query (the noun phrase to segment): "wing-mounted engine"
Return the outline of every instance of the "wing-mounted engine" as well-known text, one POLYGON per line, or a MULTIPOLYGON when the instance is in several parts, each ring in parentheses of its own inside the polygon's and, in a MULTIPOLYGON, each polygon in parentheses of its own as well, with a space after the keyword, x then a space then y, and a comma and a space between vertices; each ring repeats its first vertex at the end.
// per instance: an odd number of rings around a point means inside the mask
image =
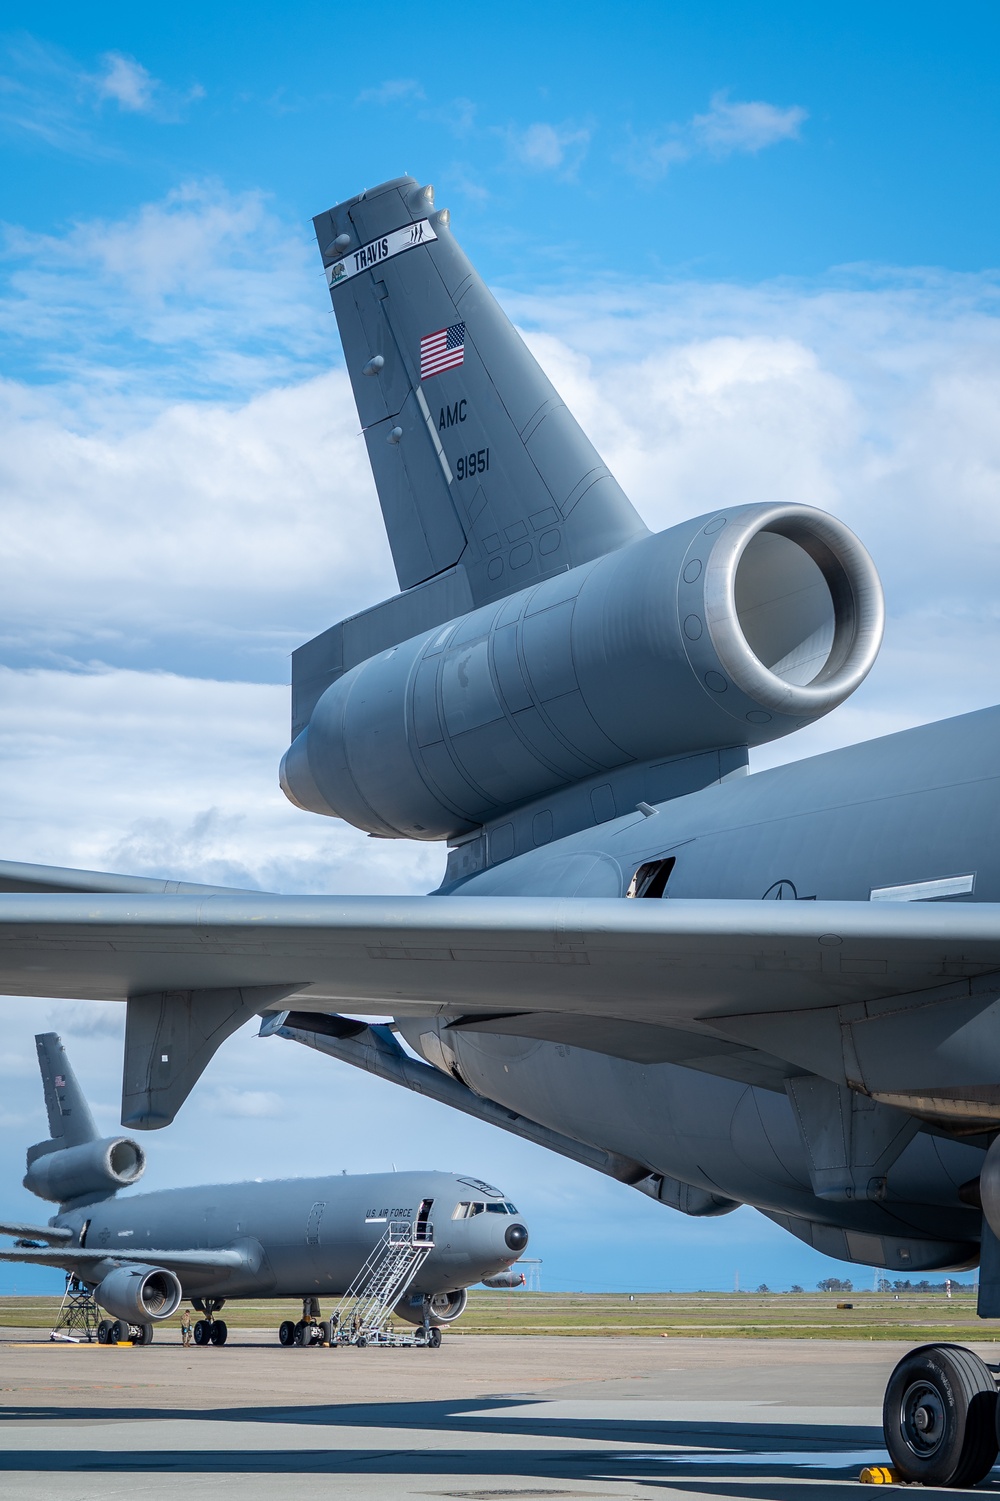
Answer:
POLYGON ((95 1301, 113 1317, 133 1324, 165 1319, 175 1312, 183 1296, 181 1284, 175 1273, 164 1268, 141 1264, 131 1264, 118 1267, 105 1276, 94 1291, 95 1301))
POLYGON ((337 816, 374 835, 429 840, 458 839, 521 810, 518 825, 532 831, 490 851, 491 860, 631 810, 639 799, 658 801, 694 790, 745 764, 746 749, 778 738, 830 712, 861 684, 876 658, 883 630, 883 593, 873 563, 857 538, 842 523, 811 507, 779 504, 739 507, 702 517, 632 543, 374 655, 345 672, 323 692, 281 764, 285 795, 304 809, 337 816))
MULTIPOLYGON (((454 1322, 463 1314, 467 1306, 469 1294, 467 1287, 435 1294, 429 1300, 429 1321, 432 1326, 437 1327, 454 1322)), ((420 1295, 403 1298, 394 1310, 394 1314, 409 1323, 418 1325, 422 1323, 424 1315, 424 1298, 420 1295)))

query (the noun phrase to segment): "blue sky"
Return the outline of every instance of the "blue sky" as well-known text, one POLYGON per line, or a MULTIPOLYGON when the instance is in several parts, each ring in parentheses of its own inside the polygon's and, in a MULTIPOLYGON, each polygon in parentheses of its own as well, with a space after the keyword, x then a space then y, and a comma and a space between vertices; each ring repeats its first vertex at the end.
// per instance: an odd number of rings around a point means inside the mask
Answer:
POLYGON ((186 4, 168 6, 7 6, 1 105, 12 172, 5 173, 4 216, 39 231, 61 230, 73 219, 120 215, 138 202, 157 199, 184 178, 215 176, 234 192, 265 189, 282 215, 302 224, 330 201, 403 169, 434 182, 462 219, 465 240, 490 279, 521 278, 529 255, 532 270, 648 275, 677 270, 739 279, 814 274, 845 264, 932 265, 974 271, 993 263, 999 152, 994 76, 1000 19, 990 3, 807 6, 775 3, 638 4, 454 5, 355 7, 186 4))
MULTIPOLYGON (((287 891, 423 891, 438 883, 441 851, 389 846, 290 808, 274 787, 286 740, 288 654, 298 643, 396 587, 309 223, 334 201, 403 170, 433 182, 459 236, 651 526, 665 526, 728 500, 797 499, 827 507, 862 534, 882 572, 890 607, 886 645, 868 684, 829 720, 756 756, 760 766, 997 701, 1000 622, 995 585, 1000 559, 1000 325, 997 318, 998 10, 991 4, 681 4, 323 7, 291 5, 6 6, 0 42, 0 352, 0 570, 0 847, 9 857, 234 882, 287 891)), ((500 1181, 532 1221, 549 1286, 677 1286, 813 1282, 830 1266, 749 1212, 697 1225, 497 1133, 463 1123, 461 1163, 448 1113, 282 1044, 240 1036, 225 1048, 174 1129, 151 1141, 151 1184, 350 1167, 457 1166, 500 1181)), ((18 1187, 24 1146, 42 1133, 31 1033, 50 1026, 63 1031, 111 1129, 123 1020, 113 1007, 1 1002, 0 1207, 27 1216, 33 1203, 18 1187)))

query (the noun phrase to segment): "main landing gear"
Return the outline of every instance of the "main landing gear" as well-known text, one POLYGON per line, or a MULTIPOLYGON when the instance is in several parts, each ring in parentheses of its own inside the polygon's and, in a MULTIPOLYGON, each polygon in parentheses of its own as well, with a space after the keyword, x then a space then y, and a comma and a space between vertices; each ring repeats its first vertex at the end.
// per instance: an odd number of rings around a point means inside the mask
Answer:
MULTIPOLYGON (((883 1408, 883 1424, 886 1445, 898 1478, 905 1482, 944 1487, 970 1487, 988 1475, 1000 1452, 999 1365, 988 1365, 971 1350, 954 1344, 932 1344, 913 1349, 899 1362, 888 1381, 883 1408)), ((1000 1222, 1000 1136, 989 1148, 980 1178, 961 1187, 960 1199, 983 1208, 976 1315, 984 1320, 1000 1318, 1000 1240, 992 1226, 1000 1222)))
POLYGON ((100 1320, 97 1326, 97 1341, 102 1344, 120 1344, 147 1345, 152 1342, 154 1327, 152 1323, 133 1324, 124 1320, 110 1320, 105 1318, 100 1320))
POLYGON ((221 1346, 226 1343, 228 1336, 228 1326, 224 1320, 215 1318, 215 1313, 223 1307, 226 1300, 222 1298, 195 1298, 191 1300, 194 1308, 206 1316, 195 1322, 193 1333, 194 1343, 200 1346, 216 1345, 221 1346))
POLYGON ((331 1323, 320 1318, 321 1311, 319 1300, 313 1296, 307 1296, 303 1298, 303 1309, 302 1318, 298 1321, 286 1320, 281 1323, 278 1333, 279 1341, 283 1346, 309 1347, 314 1346, 331 1346, 331 1323))
POLYGON ((900 1481, 940 1487, 970 1487, 988 1475, 1000 1451, 1000 1411, 997 1400, 997 1367, 990 1367, 971 1351, 958 1345, 943 1344, 922 1346, 908 1353, 897 1365, 888 1382, 883 1407, 883 1425, 887 1449, 900 1481))

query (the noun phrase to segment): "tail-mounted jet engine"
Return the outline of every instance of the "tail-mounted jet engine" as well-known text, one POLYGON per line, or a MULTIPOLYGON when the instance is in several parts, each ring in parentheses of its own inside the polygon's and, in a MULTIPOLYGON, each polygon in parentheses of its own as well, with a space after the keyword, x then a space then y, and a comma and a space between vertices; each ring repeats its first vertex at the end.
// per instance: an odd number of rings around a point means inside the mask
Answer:
POLYGON ((118 1267, 104 1278, 95 1290, 94 1297, 97 1303, 115 1318, 134 1324, 165 1319, 177 1310, 183 1295, 180 1281, 172 1271, 149 1265, 136 1264, 118 1267))
POLYGON ((39 1144, 44 1150, 29 1148, 27 1170, 22 1185, 43 1199, 63 1205, 93 1197, 103 1198, 137 1182, 145 1170, 146 1160, 142 1147, 131 1138, 117 1137, 90 1141, 68 1148, 54 1148, 51 1142, 39 1144))
POLYGON ((392 647, 352 667, 328 687, 282 761, 281 784, 288 798, 305 809, 339 817, 375 835, 430 840, 456 838, 526 802, 617 768, 772 741, 828 713, 859 687, 876 658, 883 630, 883 598, 876 570, 864 547, 844 525, 818 510, 791 504, 760 504, 720 511, 639 540, 392 647))

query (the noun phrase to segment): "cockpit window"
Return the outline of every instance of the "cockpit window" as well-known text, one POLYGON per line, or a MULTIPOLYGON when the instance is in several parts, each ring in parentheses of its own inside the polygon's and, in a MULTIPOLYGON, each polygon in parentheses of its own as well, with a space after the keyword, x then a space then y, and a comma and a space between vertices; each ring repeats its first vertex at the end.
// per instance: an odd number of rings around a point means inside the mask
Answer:
POLYGON ((508 1201, 505 1205, 506 1211, 511 1215, 517 1215, 518 1211, 514 1205, 508 1201))
POLYGON ((486 1207, 488 1212, 503 1214, 508 1214, 508 1209, 506 1203, 489 1203, 486 1207))
POLYGON ((492 1204, 488 1206, 481 1202, 462 1201, 457 1204, 452 1215, 453 1220, 465 1219, 483 1213, 488 1209, 503 1212, 505 1206, 492 1204))
POLYGON ((486 1204, 481 1202, 473 1202, 470 1207, 470 1217, 482 1214, 486 1209, 486 1204))

